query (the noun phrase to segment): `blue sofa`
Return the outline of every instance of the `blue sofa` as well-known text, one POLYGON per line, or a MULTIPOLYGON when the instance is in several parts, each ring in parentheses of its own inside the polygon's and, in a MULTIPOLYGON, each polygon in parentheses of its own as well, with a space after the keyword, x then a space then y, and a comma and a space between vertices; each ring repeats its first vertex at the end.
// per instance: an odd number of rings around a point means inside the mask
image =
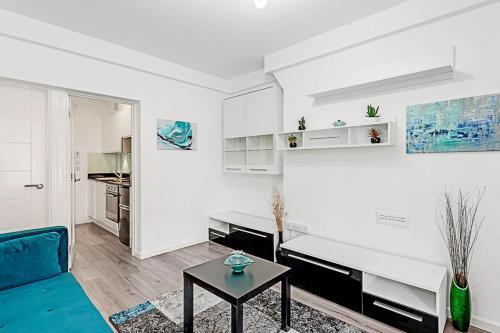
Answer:
POLYGON ((0 234, 0 333, 48 332, 53 333, 90 333, 113 332, 89 299, 73 275, 68 270, 68 230, 64 227, 49 227, 45 228, 4 234, 0 234))

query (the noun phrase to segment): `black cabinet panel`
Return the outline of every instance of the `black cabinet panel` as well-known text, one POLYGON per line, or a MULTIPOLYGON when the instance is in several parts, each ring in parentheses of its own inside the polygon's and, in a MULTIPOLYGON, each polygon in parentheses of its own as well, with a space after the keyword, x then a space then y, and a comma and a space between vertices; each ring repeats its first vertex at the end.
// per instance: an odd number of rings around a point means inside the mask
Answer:
POLYGON ((362 313, 362 272, 315 258, 283 249, 282 252, 282 264, 292 268, 292 272, 290 278, 290 283, 295 286, 332 301, 338 304, 358 312, 362 313))
POLYGON ((229 235, 221 231, 209 228, 209 240, 224 246, 229 246, 229 235))
POLYGON ((230 225, 229 230, 229 244, 228 246, 236 250, 241 250, 249 254, 251 254, 270 261, 274 261, 274 235, 235 225, 230 225))
POLYGON ((438 332, 438 317, 430 315, 408 307, 365 293, 363 295, 363 314, 374 319, 409 333, 434 333, 438 332))

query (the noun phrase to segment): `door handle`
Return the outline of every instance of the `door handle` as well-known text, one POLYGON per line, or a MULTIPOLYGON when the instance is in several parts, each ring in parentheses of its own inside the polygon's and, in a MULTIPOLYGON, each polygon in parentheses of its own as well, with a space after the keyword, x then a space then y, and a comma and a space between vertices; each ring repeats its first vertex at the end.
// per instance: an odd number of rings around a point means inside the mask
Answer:
POLYGON ((383 303, 378 301, 373 301, 373 305, 384 309, 398 314, 414 320, 420 322, 424 321, 422 317, 394 307, 383 303))
POLYGON ((75 182, 80 182, 81 179, 79 178, 74 178, 74 182, 77 183, 75 182))
POLYGON ((44 187, 44 185, 42 184, 27 184, 23 186, 26 188, 30 188, 43 189, 44 187))
POLYGON ((130 211, 130 207, 129 206, 121 205, 120 203, 119 208, 127 211, 130 211))
POLYGON ((268 238, 267 237, 266 235, 262 235, 262 234, 246 230, 235 227, 234 227, 231 229, 238 231, 249 234, 264 238, 268 238))
POLYGON ((288 258, 289 257, 302 261, 331 270, 332 271, 346 275, 350 275, 351 273, 350 271, 339 268, 321 263, 313 260, 297 256, 292 254, 288 254, 288 258))

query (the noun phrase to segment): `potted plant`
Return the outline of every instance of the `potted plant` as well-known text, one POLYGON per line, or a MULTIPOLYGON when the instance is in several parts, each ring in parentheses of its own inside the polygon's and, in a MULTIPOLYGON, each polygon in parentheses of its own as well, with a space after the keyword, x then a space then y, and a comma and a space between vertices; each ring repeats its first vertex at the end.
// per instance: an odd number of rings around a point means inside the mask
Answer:
POLYGON ((294 134, 290 134, 288 137, 288 140, 290 148, 296 148, 297 146, 297 138, 294 134))
POLYGON ((271 201, 271 210, 274 218, 278 233, 278 244, 276 248, 276 258, 278 263, 281 263, 281 245, 283 242, 283 230, 285 215, 286 215, 284 198, 279 188, 277 187, 273 187, 271 201))
POLYGON ((456 196, 451 191, 445 191, 445 204, 444 211, 441 215, 441 221, 438 226, 448 250, 452 268, 453 276, 450 291, 450 306, 452 321, 454 328, 462 332, 468 331, 470 325, 471 315, 471 300, 469 282, 469 271, 473 252, 480 229, 485 219, 478 216, 478 209, 485 189, 479 191, 476 197, 464 193, 460 190, 456 196))
POLYGON ((381 136, 383 132, 379 129, 375 127, 371 127, 369 130, 368 135, 369 133, 370 140, 372 144, 376 144, 381 143, 381 139, 380 136, 381 136))
POLYGON ((379 107, 378 105, 375 109, 371 104, 367 105, 367 111, 366 116, 372 124, 378 121, 380 116, 378 113, 379 109, 379 107))
POLYGON ((305 130, 306 128, 305 122, 305 118, 303 117, 302 116, 300 120, 299 118, 298 124, 299 122, 298 130, 305 130))

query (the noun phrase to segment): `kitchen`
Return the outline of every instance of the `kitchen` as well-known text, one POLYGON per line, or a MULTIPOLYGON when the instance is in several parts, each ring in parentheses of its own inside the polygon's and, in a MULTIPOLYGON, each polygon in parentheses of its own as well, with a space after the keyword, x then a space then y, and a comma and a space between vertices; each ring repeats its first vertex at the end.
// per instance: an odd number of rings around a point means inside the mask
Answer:
POLYGON ((130 104, 92 98, 72 96, 70 100, 73 128, 74 202, 73 217, 76 224, 93 223, 119 238, 124 245, 130 247, 130 212, 131 208, 130 199, 132 157, 131 153, 132 143, 131 129, 132 115, 132 105, 130 104))

